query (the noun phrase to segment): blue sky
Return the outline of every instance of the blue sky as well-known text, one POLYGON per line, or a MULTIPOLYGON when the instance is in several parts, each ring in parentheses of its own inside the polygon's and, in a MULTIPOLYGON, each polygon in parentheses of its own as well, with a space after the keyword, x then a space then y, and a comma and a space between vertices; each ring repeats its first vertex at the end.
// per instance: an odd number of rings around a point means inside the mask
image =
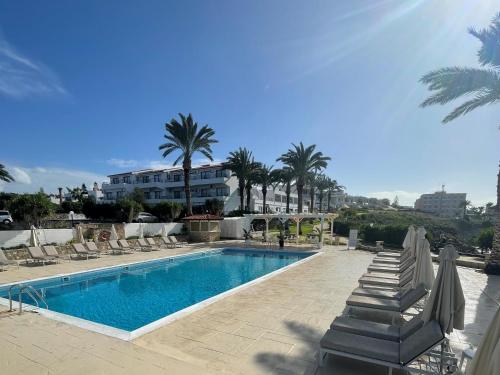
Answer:
POLYGON ((0 160, 15 175, 17 183, 0 185, 3 191, 53 191, 58 185, 67 186, 104 180, 107 174, 130 169, 171 164, 174 158, 163 160, 157 146, 163 142, 164 124, 179 112, 192 113, 197 121, 213 126, 220 141, 214 148, 214 158, 221 160, 240 145, 250 148, 258 160, 270 164, 294 142, 312 143, 332 158, 327 173, 346 186, 349 193, 392 198, 397 194, 401 203, 412 204, 417 195, 439 189, 443 183, 449 192, 467 192, 475 205, 494 200, 499 156, 499 106, 481 109, 445 126, 439 122, 453 106, 420 109, 417 105, 428 95, 418 79, 429 70, 448 65, 477 65, 476 52, 480 44, 466 32, 469 26, 485 27, 500 8, 491 0, 426 0, 276 1, 159 1, 137 2, 119 1, 41 2, 0 0, 0 160))

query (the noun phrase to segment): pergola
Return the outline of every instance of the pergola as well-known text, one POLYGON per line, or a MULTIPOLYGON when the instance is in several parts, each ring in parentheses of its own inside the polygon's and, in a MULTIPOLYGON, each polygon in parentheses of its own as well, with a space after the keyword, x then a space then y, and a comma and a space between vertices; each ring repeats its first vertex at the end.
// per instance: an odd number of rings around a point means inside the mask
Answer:
POLYGON ((296 244, 299 245, 299 226, 300 222, 304 219, 320 219, 320 241, 319 246, 322 247, 324 238, 323 233, 323 225, 326 220, 331 222, 331 234, 333 230, 333 221, 338 214, 326 213, 292 213, 288 214, 284 213, 268 213, 264 214, 245 214, 244 216, 248 218, 250 225, 254 219, 260 219, 265 220, 266 226, 266 235, 269 230, 269 222, 274 219, 279 219, 283 225, 286 221, 291 220, 295 222, 297 231, 296 236, 296 244))

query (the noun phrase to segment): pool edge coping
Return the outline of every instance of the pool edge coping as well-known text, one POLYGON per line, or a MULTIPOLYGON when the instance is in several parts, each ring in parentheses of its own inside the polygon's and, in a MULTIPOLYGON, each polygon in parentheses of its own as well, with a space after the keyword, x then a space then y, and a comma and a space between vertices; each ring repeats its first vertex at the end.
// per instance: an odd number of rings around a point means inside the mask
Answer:
MULTIPOLYGON (((41 308, 28 304, 23 304, 23 311, 30 311, 35 312, 47 318, 67 324, 96 333, 119 339, 125 341, 131 341, 193 313, 223 299, 239 292, 242 290, 263 282, 294 267, 298 266, 323 254, 322 250, 316 252, 298 261, 276 270, 272 272, 211 297, 154 321, 132 331, 128 331, 106 325, 66 314, 41 308)), ((92 272, 124 267, 136 264, 141 264, 153 262, 171 258, 178 258, 193 255, 220 251, 225 248, 214 248, 183 254, 174 255, 143 261, 139 261, 69 273, 58 274, 45 277, 14 282, 0 285, 2 287, 31 282, 36 282, 59 277, 63 277, 92 272)), ((277 253, 286 253, 286 251, 263 249, 252 249, 259 251, 277 253)), ((0 296, 0 305, 9 307, 9 300, 0 296)), ((245 250, 245 248, 236 248, 239 250, 245 250)), ((14 303, 18 304, 15 300, 14 303)))

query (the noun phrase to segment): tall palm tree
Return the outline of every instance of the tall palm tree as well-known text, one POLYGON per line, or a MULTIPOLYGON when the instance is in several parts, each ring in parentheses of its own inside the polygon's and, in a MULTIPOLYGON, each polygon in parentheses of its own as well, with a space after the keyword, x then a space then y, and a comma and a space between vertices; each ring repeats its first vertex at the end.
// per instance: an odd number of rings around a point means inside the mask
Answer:
POLYGON ((258 183, 259 174, 259 170, 261 165, 259 162, 254 162, 256 161, 252 158, 250 166, 250 170, 247 176, 245 184, 246 198, 246 210, 250 211, 251 201, 251 195, 252 197, 251 191, 254 184, 258 183))
POLYGON ((322 152, 316 151, 316 145, 311 145, 305 148, 301 141, 298 145, 292 144, 292 147, 284 154, 276 160, 281 162, 291 169, 296 179, 297 192, 298 196, 298 212, 303 213, 303 190, 308 174, 315 170, 320 170, 327 167, 327 161, 332 159, 330 157, 324 156, 322 152))
MULTIPOLYGON (((479 107, 500 102, 500 13, 494 17, 489 28, 480 30, 469 28, 469 33, 478 39, 482 44, 478 52, 479 63, 484 68, 456 67, 446 67, 428 73, 421 78, 421 82, 427 85, 429 90, 436 92, 420 105, 424 107, 436 104, 444 105, 456 99, 467 96, 466 100, 443 119, 444 124, 479 107)), ((488 273, 500 274, 500 170, 498 176, 497 191, 496 222, 492 253, 484 271, 488 273)))
POLYGON ((287 167, 275 170, 275 184, 281 184, 285 186, 286 204, 286 214, 290 213, 290 203, 291 187, 294 180, 294 175, 292 170, 287 167))
POLYGON ((244 211, 244 201, 246 182, 250 174, 254 167, 255 162, 253 157, 252 152, 245 148, 240 147, 238 150, 230 152, 226 163, 227 167, 232 171, 232 175, 238 177, 238 184, 240 196, 240 210, 244 211))
POLYGON ((205 125, 198 129, 198 125, 193 119, 191 113, 187 117, 179 112, 180 122, 174 118, 169 122, 165 124, 166 133, 164 136, 168 142, 159 146, 159 149, 164 151, 163 156, 164 158, 175 151, 180 151, 179 157, 173 162, 176 166, 182 159, 182 166, 184 174, 184 186, 187 214, 188 216, 192 215, 192 206, 190 184, 190 174, 192 166, 192 156, 197 152, 202 154, 211 161, 213 160, 211 145, 218 142, 214 137, 215 131, 207 125, 205 125))
POLYGON ((327 211, 330 212, 331 210, 331 196, 333 192, 337 192, 342 191, 346 188, 344 186, 337 184, 339 183, 335 180, 330 178, 328 178, 327 197, 327 211))
POLYGON ((7 170, 6 170, 4 165, 2 164, 0 164, 0 181, 9 182, 13 182, 14 180, 14 179, 7 170))
POLYGON ((269 166, 265 164, 261 164, 257 172, 257 176, 256 182, 261 185, 261 190, 263 198, 263 213, 267 213, 267 191, 270 186, 276 181, 278 176, 276 172, 273 168, 273 166, 269 166))
POLYGON ((307 178, 307 186, 309 191, 310 201, 309 211, 312 213, 314 212, 314 206, 315 200, 316 188, 317 170, 315 170, 309 174, 307 178))
POLYGON ((319 194, 319 212, 323 212, 323 204, 324 194, 326 190, 327 192, 329 188, 331 183, 331 179, 323 174, 321 174, 317 176, 316 181, 316 188, 319 194))

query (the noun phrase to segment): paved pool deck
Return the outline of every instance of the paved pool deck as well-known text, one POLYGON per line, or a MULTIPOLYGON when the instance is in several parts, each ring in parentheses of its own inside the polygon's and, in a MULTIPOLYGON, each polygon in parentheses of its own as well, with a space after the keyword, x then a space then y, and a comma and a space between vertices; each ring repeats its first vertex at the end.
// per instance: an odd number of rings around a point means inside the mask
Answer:
MULTIPOLYGON (((319 340, 335 317, 342 313, 348 296, 375 255, 361 251, 346 251, 343 247, 325 246, 320 256, 225 298, 159 329, 129 342, 109 337, 45 318, 35 313, 25 313, 19 316, 0 307, 0 368, 2 374, 138 374, 331 374, 335 369, 342 374, 385 374, 384 368, 335 359, 328 360, 325 367, 318 369, 316 365, 316 353, 319 340)), ((488 276, 477 270, 458 267, 467 301, 465 331, 451 333, 452 346, 459 350, 470 344, 478 344, 500 301, 500 277, 488 276)), ((0 284, 34 278, 150 259, 195 251, 200 248, 184 248, 150 253, 137 253, 120 256, 106 256, 95 260, 67 262, 43 267, 19 267, 0 273, 0 284)))

